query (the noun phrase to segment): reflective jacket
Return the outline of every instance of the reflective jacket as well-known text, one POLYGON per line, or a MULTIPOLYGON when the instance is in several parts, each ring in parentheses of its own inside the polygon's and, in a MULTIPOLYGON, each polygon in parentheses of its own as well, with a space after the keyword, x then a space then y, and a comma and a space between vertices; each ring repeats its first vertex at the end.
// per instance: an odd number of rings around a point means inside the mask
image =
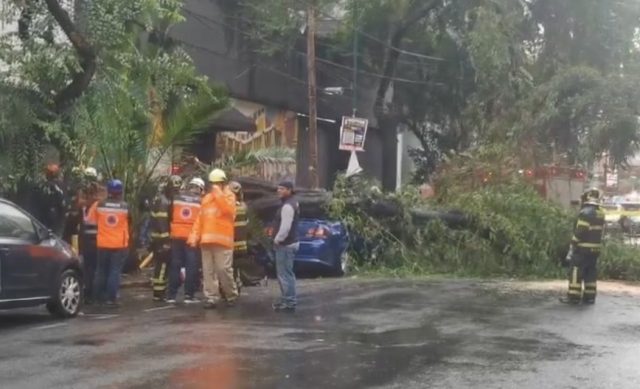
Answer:
POLYGON ((222 247, 228 249, 234 249, 234 222, 236 214, 236 202, 235 195, 226 186, 223 190, 214 185, 212 192, 208 194, 202 199, 200 211, 187 242, 192 246, 201 245, 213 245, 222 247))
POLYGON ((172 206, 171 225, 171 239, 187 240, 188 239, 194 224, 200 212, 201 203, 202 199, 201 196, 188 193, 181 193, 174 198, 172 206))
POLYGON ((248 220, 247 207, 244 202, 236 202, 236 216, 234 226, 235 226, 234 231, 235 238, 234 251, 234 255, 242 255, 247 253, 248 227, 248 220))
MULTIPOLYGON (((118 201, 107 199, 107 200, 96 202, 92 208, 96 207, 94 214, 96 219, 95 222, 98 228, 97 235, 97 249, 125 249, 129 247, 129 212, 127 203, 123 201, 118 201)), ((93 213, 90 209, 89 214, 93 213)))
POLYGON ((150 207, 149 229, 149 233, 152 249, 156 250, 165 247, 169 247, 170 235, 170 224, 169 213, 171 206, 170 200, 163 194, 159 193, 154 198, 150 207))
POLYGON ((580 211, 574 230, 574 235, 572 239, 572 244, 579 250, 599 253, 601 249, 605 222, 605 218, 604 211, 597 205, 586 204, 580 211))

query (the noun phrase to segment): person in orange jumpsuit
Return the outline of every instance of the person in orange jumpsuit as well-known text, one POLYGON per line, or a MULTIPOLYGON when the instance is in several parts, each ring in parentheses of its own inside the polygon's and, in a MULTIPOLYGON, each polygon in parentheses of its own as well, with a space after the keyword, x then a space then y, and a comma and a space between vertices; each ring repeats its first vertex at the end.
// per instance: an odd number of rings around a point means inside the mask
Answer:
POLYGON ((218 288, 222 288, 228 306, 233 306, 238 296, 237 286, 234 280, 233 273, 234 226, 236 214, 236 197, 228 187, 226 173, 219 169, 214 169, 209 175, 209 180, 212 185, 210 191, 202 200, 199 214, 188 239, 188 244, 193 247, 200 246, 202 258, 204 292, 206 303, 205 307, 214 308, 221 296, 218 288))

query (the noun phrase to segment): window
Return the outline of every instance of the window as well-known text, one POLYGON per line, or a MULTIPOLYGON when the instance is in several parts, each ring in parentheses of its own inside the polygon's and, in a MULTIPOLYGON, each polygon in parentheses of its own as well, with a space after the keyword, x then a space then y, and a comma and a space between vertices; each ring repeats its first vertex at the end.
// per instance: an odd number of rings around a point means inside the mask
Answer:
POLYGON ((0 203, 0 236, 5 237, 21 239, 29 241, 37 241, 37 235, 31 219, 24 213, 14 207, 4 203, 0 203))

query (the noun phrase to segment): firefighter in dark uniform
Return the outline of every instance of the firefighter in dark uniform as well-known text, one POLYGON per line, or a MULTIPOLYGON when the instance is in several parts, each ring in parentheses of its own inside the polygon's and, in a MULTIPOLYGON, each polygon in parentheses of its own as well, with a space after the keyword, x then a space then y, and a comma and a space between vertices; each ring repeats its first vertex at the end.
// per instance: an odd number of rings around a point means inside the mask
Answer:
POLYGON ((39 205, 42 210, 40 213, 40 221, 49 229, 54 232, 57 236, 62 237, 65 223, 64 222, 67 205, 64 191, 62 188, 60 167, 56 164, 48 164, 45 171, 46 181, 42 189, 42 198, 39 205))
POLYGON ((79 230, 79 250, 84 259, 85 299, 85 304, 91 304, 94 293, 93 283, 95 276, 97 264, 97 235, 98 229, 95 215, 91 215, 91 209, 94 213, 96 209, 96 204, 99 200, 99 189, 97 181, 86 184, 84 191, 85 201, 81 210, 81 220, 79 230))
POLYGON ((582 302, 586 304, 595 304, 597 288, 597 260, 601 252, 605 220, 604 212, 600 206, 601 195, 599 189, 593 188, 583 194, 581 200, 581 209, 576 223, 569 253, 566 259, 569 266, 569 288, 567 296, 561 299, 562 303, 575 304, 582 302))
POLYGON ((238 286, 242 285, 241 277, 240 275, 243 269, 246 269, 250 261, 248 253, 248 226, 249 222, 248 217, 248 209, 246 204, 244 201, 242 187, 240 183, 232 180, 229 184, 230 190, 236 195, 236 215, 234 227, 234 250, 233 255, 234 277, 238 286))
POLYGON ((155 265, 153 279, 153 301, 164 301, 166 297, 169 265, 171 256, 170 221, 171 197, 175 187, 179 189, 181 185, 181 180, 177 177, 172 176, 168 183, 159 185, 157 194, 152 201, 150 209, 149 229, 150 243, 155 265))

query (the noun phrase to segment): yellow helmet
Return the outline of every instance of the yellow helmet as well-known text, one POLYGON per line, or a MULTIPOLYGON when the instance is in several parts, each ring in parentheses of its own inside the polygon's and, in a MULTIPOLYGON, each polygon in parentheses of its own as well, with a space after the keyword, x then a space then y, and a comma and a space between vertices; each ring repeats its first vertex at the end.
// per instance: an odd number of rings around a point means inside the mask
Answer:
POLYGON ((224 171, 220 169, 215 169, 210 172, 210 173, 208 178, 210 183, 216 183, 225 182, 227 181, 227 177, 224 171))

